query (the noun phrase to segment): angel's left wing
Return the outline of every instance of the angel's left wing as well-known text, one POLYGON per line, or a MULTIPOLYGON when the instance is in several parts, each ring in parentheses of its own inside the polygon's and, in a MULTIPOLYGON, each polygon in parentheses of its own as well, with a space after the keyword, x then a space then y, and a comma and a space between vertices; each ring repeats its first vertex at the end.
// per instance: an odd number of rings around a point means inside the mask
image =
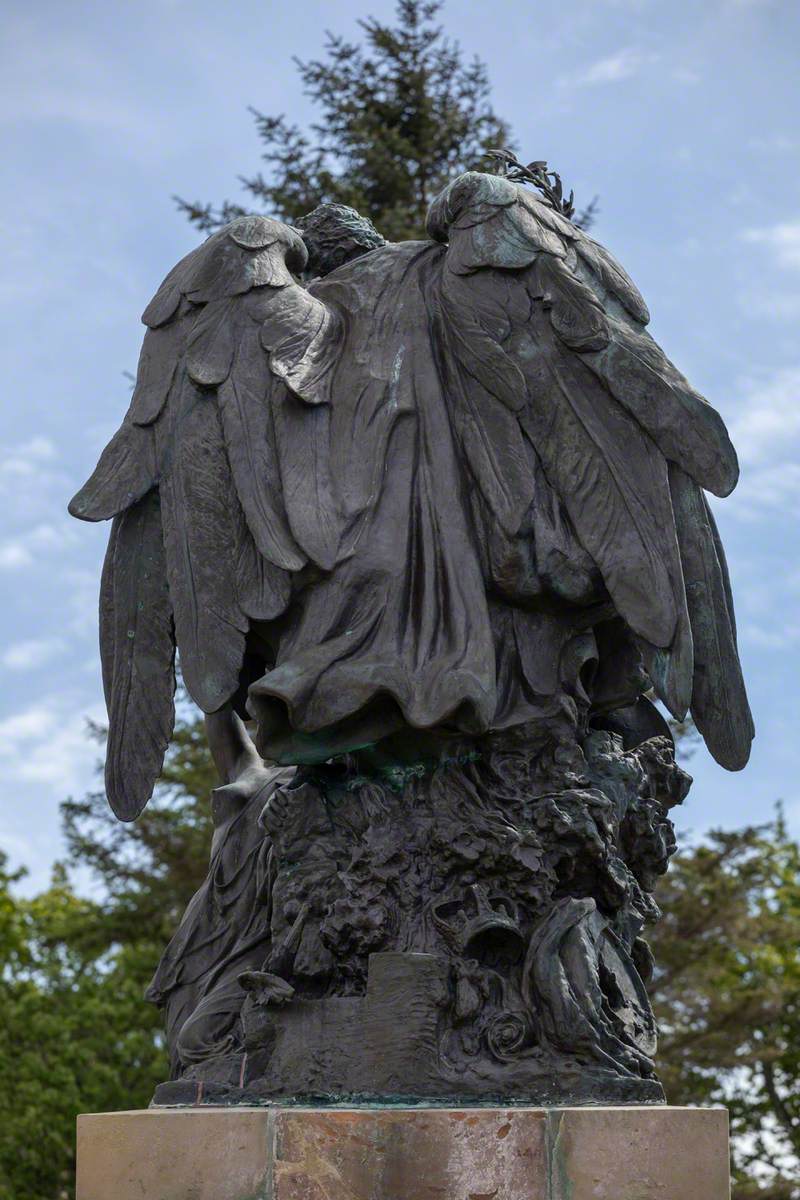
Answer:
POLYGON ((508 503, 507 469, 519 474, 521 454, 498 451, 523 439, 533 448, 549 485, 564 504, 581 545, 596 565, 616 609, 636 635, 654 688, 677 718, 690 709, 712 753, 726 768, 739 769, 747 762, 753 730, 737 652, 733 611, 724 556, 702 489, 724 497, 734 488, 738 473, 737 458, 719 414, 689 385, 645 329, 650 314, 638 290, 611 254, 559 212, 525 188, 500 177, 471 172, 453 182, 433 203, 427 224, 432 237, 448 244, 438 297, 441 327, 465 400, 458 411, 462 443, 479 490, 509 533, 524 514, 508 503))
POLYGON ((296 230, 263 217, 243 217, 212 236, 173 268, 142 315, 146 329, 131 406, 93 473, 69 505, 72 515, 90 521, 113 519, 101 596, 101 656, 109 722, 106 774, 107 797, 119 817, 132 820, 146 804, 158 776, 173 727, 174 658, 176 643, 188 692, 205 713, 215 712, 238 694, 250 623, 271 620, 285 610, 291 593, 290 575, 310 563, 326 571, 336 559, 339 535, 328 464, 328 379, 335 355, 337 317, 295 281, 307 254, 296 230))

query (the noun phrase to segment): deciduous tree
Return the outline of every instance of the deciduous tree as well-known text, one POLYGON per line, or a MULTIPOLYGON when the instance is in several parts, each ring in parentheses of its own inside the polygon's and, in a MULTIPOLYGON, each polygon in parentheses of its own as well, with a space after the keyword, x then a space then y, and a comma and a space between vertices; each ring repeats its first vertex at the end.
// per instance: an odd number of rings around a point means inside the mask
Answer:
POLYGON ((731 831, 715 830, 700 844, 675 857, 656 894, 664 914, 651 937, 656 963, 652 995, 661 1030, 658 1066, 671 1104, 725 1104, 731 1112, 737 1200, 797 1200, 800 1190, 800 847, 788 834, 780 811, 773 823, 731 831))

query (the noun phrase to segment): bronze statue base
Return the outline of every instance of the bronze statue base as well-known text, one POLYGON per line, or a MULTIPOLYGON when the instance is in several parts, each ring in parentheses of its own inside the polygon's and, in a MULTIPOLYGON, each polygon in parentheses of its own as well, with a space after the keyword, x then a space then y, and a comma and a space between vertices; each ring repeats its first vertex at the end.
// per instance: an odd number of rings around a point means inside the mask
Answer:
POLYGON ((208 1105, 283 1102, 327 1104, 423 1102, 542 1105, 591 1103, 599 1094, 611 1103, 664 1104, 664 1094, 658 1079, 635 1077, 609 1061, 607 1065, 533 1044, 527 1047, 499 1044, 505 1031, 508 1039, 523 1028, 521 1020, 508 1013, 497 1022, 491 1047, 476 1046, 472 1058, 464 1057, 462 1042, 448 1014, 449 961, 429 954, 381 953, 370 957, 367 991, 364 996, 299 999, 283 1007, 255 1006, 243 1013, 244 1049, 199 1063, 186 1077, 157 1086, 154 1105, 208 1105))
POLYGON ((159 1104, 429 1100, 445 1103, 664 1103, 654 1068, 656 1029, 645 986, 652 960, 641 932, 659 915, 650 893, 675 844, 667 811, 684 796, 689 779, 676 765, 668 736, 650 737, 628 750, 621 734, 596 730, 539 748, 494 743, 441 766, 367 775, 346 761, 283 777, 270 796, 263 788, 240 808, 214 803, 218 823, 209 877, 191 905, 159 968, 149 995, 165 1006, 174 1077, 155 1092, 159 1104))

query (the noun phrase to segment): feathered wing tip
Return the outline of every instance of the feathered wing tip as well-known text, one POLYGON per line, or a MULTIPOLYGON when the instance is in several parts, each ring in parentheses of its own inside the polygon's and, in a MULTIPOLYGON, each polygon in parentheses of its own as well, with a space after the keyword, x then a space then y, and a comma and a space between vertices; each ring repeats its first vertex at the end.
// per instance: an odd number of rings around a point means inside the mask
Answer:
POLYGON ((503 177, 483 172, 469 171, 454 180, 443 189, 430 205, 426 221, 426 231, 433 240, 444 243, 449 242, 452 228, 460 223, 464 226, 482 224, 503 209, 518 204, 520 190, 511 182, 503 177))
POLYGON ((678 618, 672 642, 668 648, 655 647, 642 639, 637 639, 645 667, 656 694, 676 720, 683 721, 691 705, 694 673, 694 644, 691 625, 681 579, 681 598, 678 608, 678 618))
MULTIPOLYGON (((254 288, 263 301, 272 296, 279 312, 295 286, 291 269, 302 270, 307 252, 298 233, 280 222, 254 216, 235 221, 188 255, 169 274, 144 312, 146 331, 129 411, 90 478, 69 506, 74 516, 93 521, 116 517, 135 507, 157 486, 164 534, 164 579, 168 582, 187 689, 204 711, 215 711, 237 690, 249 620, 270 620, 287 606, 290 589, 287 570, 300 569, 308 560, 290 528, 269 400, 270 376, 266 350, 258 339, 263 320, 251 303, 254 288)), ((289 341, 314 378, 325 365, 323 350, 334 337, 323 338, 296 323, 280 340, 289 341)), ((327 566, 335 550, 333 533, 319 551, 327 566)), ((113 563, 130 550, 120 542, 113 563)), ((318 550, 319 530, 307 539, 318 550)), ((117 602, 106 599, 105 606, 111 613, 117 602)), ((322 464, 317 464, 315 478, 322 478, 322 464)))
POLYGON ((526 273, 522 285, 529 292, 532 316, 524 321, 532 341, 530 349, 523 346, 530 402, 522 423, 541 458, 548 480, 562 499, 580 541, 598 567, 618 611, 635 633, 653 646, 669 646, 673 642, 683 599, 679 585, 680 567, 669 496, 667 466, 657 446, 623 408, 619 406, 570 343, 592 341, 602 332, 594 306, 579 303, 580 288, 561 288, 559 265, 547 260, 526 273), (536 301, 543 293, 548 294, 548 307, 536 301), (569 327, 569 341, 558 330, 569 327))
POLYGON ((183 675, 190 695, 205 712, 214 712, 237 691, 248 622, 239 605, 236 587, 236 529, 233 515, 235 500, 215 397, 198 391, 187 375, 175 416, 181 432, 172 445, 170 465, 160 485, 167 574, 174 612, 176 639, 180 650, 183 675))
POLYGON ((165 326, 146 331, 139 360, 136 381, 129 408, 121 426, 104 450, 93 473, 69 504, 69 513, 80 519, 90 521, 107 520, 121 513, 144 496, 154 485, 159 473, 154 428, 163 411, 173 385, 183 351, 184 321, 174 319, 177 308, 165 326))
POLYGON ((580 540, 597 565, 617 609, 637 638, 655 689, 675 716, 682 718, 689 707, 715 758, 731 770, 746 763, 753 731, 736 648, 732 606, 722 550, 701 488, 726 496, 737 483, 738 460, 719 414, 696 392, 644 329, 650 314, 630 278, 608 252, 535 195, 516 184, 471 173, 450 184, 430 209, 429 231, 437 240, 450 242, 441 288, 452 326, 463 325, 465 345, 453 346, 463 371, 472 378, 477 404, 486 406, 485 393, 503 402, 519 419, 541 459, 549 481, 565 505, 580 540), (491 289, 480 291, 480 306, 466 278, 483 267, 503 271, 495 312, 491 311, 491 289), (503 299, 515 278, 520 283, 512 336, 499 341, 488 326, 503 327, 513 309, 503 299), (470 325, 496 347, 476 365, 471 360, 466 331, 470 325), (525 376, 521 404, 504 392, 517 393, 519 373, 525 376))
POLYGON ((449 241, 447 269, 454 274, 469 275, 482 268, 521 269, 530 265, 540 278, 542 299, 549 307, 553 329, 564 344, 581 355, 618 401, 653 439, 665 457, 678 464, 703 487, 722 497, 730 493, 738 480, 738 461, 721 417, 688 382, 644 329, 650 312, 636 287, 612 254, 533 193, 506 179, 470 171, 450 184, 432 204, 428 219, 429 233, 439 241, 449 241))
POLYGON ((617 299, 632 318, 643 326, 650 322, 650 314, 646 303, 633 282, 621 266, 605 248, 581 230, 577 230, 576 249, 579 256, 599 280, 604 289, 617 299))
POLYGON ((67 509, 71 515, 84 521, 99 522, 117 516, 141 499, 153 486, 156 476, 155 451, 151 429, 138 427, 126 420, 103 451, 97 466, 89 479, 70 501, 67 509))
POLYGON ((738 479, 738 460, 723 421, 719 414, 689 383, 645 330, 627 322, 608 317, 609 338, 607 345, 596 352, 586 354, 586 362, 606 384, 614 397, 652 437, 668 460, 680 465, 699 485, 720 496, 726 496, 733 490, 738 479))
POLYGON ((713 757, 727 770, 740 770, 748 763, 754 732, 754 727, 742 674, 736 641, 735 622, 725 560, 712 515, 701 489, 679 467, 671 466, 670 482, 694 645, 694 668, 691 704, 692 716, 713 757))
POLYGON ((173 417, 180 429, 171 446, 169 467, 160 484, 167 575, 174 613, 176 641, 180 650, 183 676, 190 695, 205 712, 215 712, 238 691, 249 620, 271 620, 285 610, 290 598, 289 574, 258 552, 234 485, 217 399, 210 392, 199 390, 185 374, 173 417))
MULTIPOLYGON (((607 252, 597 267, 604 273, 581 272, 576 274, 567 261, 548 255, 541 255, 533 270, 537 272, 543 294, 547 296, 552 327, 561 342, 578 353, 615 399, 656 443, 665 458, 680 465, 697 483, 720 496, 730 494, 738 479, 738 460, 721 417, 679 372, 638 320, 632 319, 631 312, 614 311, 602 301, 603 289, 613 286, 607 272, 617 265, 607 252)), ((613 294, 630 310, 637 309, 633 298, 619 281, 613 294)), ((619 267, 618 274, 627 278, 619 267)))
MULTIPOLYGON (((174 723, 174 658, 177 639, 188 691, 204 711, 216 711, 238 690, 249 621, 269 621, 286 609, 291 591, 288 570, 302 568, 308 558, 295 540, 287 516, 269 399, 270 378, 266 352, 258 340, 264 321, 248 295, 255 288, 278 299, 294 286, 292 270, 302 270, 307 252, 297 232, 278 222, 256 217, 237 220, 188 255, 171 271, 144 312, 145 334, 131 403, 122 425, 101 456, 95 471, 68 507, 73 515, 90 522, 114 518, 101 584, 101 657, 109 720, 106 777, 109 804, 121 820, 133 820, 146 805, 160 773, 174 723)), ((329 342, 301 321, 301 335, 293 326, 283 337, 294 353, 286 372, 304 368, 310 401, 317 402, 329 342)))
POLYGON ((160 773, 174 725, 174 642, 171 605, 167 586, 159 498, 153 490, 114 521, 103 571, 100 613, 100 646, 109 723, 105 774, 108 802, 115 813, 123 822, 135 819, 147 804, 160 773))

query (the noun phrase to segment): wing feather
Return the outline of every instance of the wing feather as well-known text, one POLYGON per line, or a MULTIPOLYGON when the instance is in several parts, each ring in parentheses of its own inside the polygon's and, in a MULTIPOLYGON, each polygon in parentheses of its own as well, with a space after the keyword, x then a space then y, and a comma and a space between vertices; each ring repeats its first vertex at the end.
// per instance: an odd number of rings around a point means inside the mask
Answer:
POLYGON ((573 227, 576 233, 574 245, 578 255, 597 277, 601 285, 605 289, 620 302, 634 320, 645 326, 650 320, 649 310, 643 298, 631 279, 620 265, 606 249, 577 227, 573 227))
POLYGON ((470 311, 469 305, 457 300, 464 290, 458 283, 441 288, 438 307, 429 296, 440 338, 451 350, 451 357, 461 364, 462 371, 448 371, 446 355, 444 365, 453 416, 466 458, 485 501, 505 532, 513 536, 517 533, 533 498, 535 482, 531 459, 517 416, 527 399, 524 375, 515 362, 480 325, 470 311))
POLYGON ((112 521, 110 533, 101 575, 99 614, 100 653, 103 688, 107 710, 110 710, 114 676, 115 647, 114 640, 114 563, 121 517, 115 517, 112 521))
POLYGON ((271 621, 285 611, 291 598, 291 576, 260 555, 240 508, 238 514, 240 519, 236 552, 236 588, 239 605, 243 613, 253 621, 271 621))
POLYGON ((569 349, 584 352, 600 350, 608 345, 610 335, 607 317, 596 296, 560 260, 544 254, 536 264, 536 277, 541 293, 535 299, 541 299, 549 311, 551 324, 559 338, 569 349))
MULTIPOLYGON (((653 646, 640 637, 636 640, 642 654, 643 662, 656 694, 664 703, 674 718, 679 721, 684 720, 691 703, 694 667, 694 644, 690 619, 687 610, 685 591, 678 606, 678 618, 672 644, 666 648, 653 646)), ((682 588, 683 578, 676 578, 675 582, 682 588)))
POLYGON ((586 356, 586 362, 606 383, 614 396, 655 440, 667 458, 680 465, 702 486, 724 497, 733 490, 738 478, 737 457, 721 417, 689 383, 667 358, 652 338, 644 331, 610 318, 611 338, 606 348, 586 356))
POLYGON ((527 376, 530 404, 521 421, 541 459, 546 476, 564 502, 579 539, 598 567, 617 609, 634 631, 654 646, 669 647, 672 642, 680 611, 673 579, 681 572, 669 498, 666 463, 652 442, 631 418, 619 408, 577 356, 564 347, 552 332, 548 316, 542 305, 535 305, 529 328, 536 343, 531 345, 527 376))
POLYGON ((152 424, 160 416, 172 385, 181 350, 181 322, 171 320, 170 323, 156 329, 146 329, 137 371, 137 376, 129 410, 126 419, 140 426, 152 424))
POLYGON ((240 329, 239 306, 233 297, 208 302, 196 318, 187 339, 187 370, 190 377, 198 386, 209 387, 217 386, 226 380, 230 372, 235 351, 236 339, 240 329))
MULTIPOLYGON (((550 484, 565 507, 580 542, 599 569, 615 607, 634 632, 655 690, 680 719, 689 705, 713 755, 733 770, 745 763, 753 730, 739 664, 730 591, 722 548, 700 485, 725 496, 738 479, 736 456, 721 418, 690 385, 643 328, 650 316, 640 293, 611 254, 539 197, 517 185, 468 173, 445 189, 432 205, 428 225, 433 238, 450 242, 442 282, 450 345, 464 372, 517 412, 550 484), (510 288, 518 298, 510 304, 504 297, 510 288), (474 275, 483 268, 485 285, 474 275)), ((480 416, 489 411, 484 396, 480 416)))
POLYGON ((264 368, 264 353, 261 348, 258 327, 252 322, 243 330, 237 351, 235 369, 218 390, 218 396, 225 442, 237 493, 257 547, 269 561, 286 570, 300 570, 308 559, 298 545, 289 527, 280 485, 280 472, 272 413, 269 404, 270 382, 264 368))
POLYGON ((137 817, 148 801, 160 773, 174 725, 174 644, 171 607, 167 586, 158 492, 152 491, 115 520, 106 557, 101 588, 100 633, 104 683, 109 720, 105 775, 108 800, 117 817, 127 822, 137 817))
POLYGON ((184 385, 170 465, 160 485, 168 577, 183 675, 190 695, 205 712, 216 711, 237 691, 248 622, 240 609, 236 592, 236 557, 235 498, 215 399, 195 388, 187 376, 184 385))
POLYGON ((227 228, 214 235, 204 247, 205 253, 198 258, 185 283, 185 294, 194 304, 221 300, 245 293, 259 286, 281 287, 294 282, 291 272, 286 265, 282 254, 274 251, 284 241, 298 254, 305 251, 301 238, 286 226, 273 221, 276 233, 264 248, 251 249, 234 240, 227 228))
POLYGON ((284 289, 263 289, 253 297, 250 307, 252 317, 262 320, 261 344, 268 353, 272 373, 284 381, 295 394, 311 406, 330 402, 329 386, 336 359, 335 350, 342 341, 341 321, 328 306, 300 287, 288 287, 284 289))
POLYGON ((513 412, 519 412, 526 404, 526 389, 524 376, 516 361, 498 343, 497 339, 487 332, 471 312, 469 306, 452 301, 449 289, 445 286, 442 291, 442 308, 447 321, 447 336, 453 344, 459 361, 464 369, 483 388, 513 412))
POLYGON ((80 519, 93 522, 107 520, 123 512, 138 501, 153 487, 157 476, 155 446, 152 429, 135 425, 126 420, 103 451, 97 466, 89 479, 70 501, 68 508, 71 515, 80 519))
POLYGON ((727 570, 713 519, 702 491, 679 467, 671 466, 670 480, 695 650, 695 660, 691 711, 696 724, 713 756, 723 766, 730 770, 741 770, 748 762, 754 729, 739 661, 727 570))
POLYGON ((292 535, 304 554, 324 570, 331 570, 336 562, 342 528, 338 506, 335 498, 330 459, 330 405, 309 406, 285 388, 273 385, 271 401, 277 447, 279 451, 282 493, 292 535))
POLYGON ((581 230, 568 218, 556 209, 535 191, 512 184, 516 189, 518 206, 538 224, 558 235, 563 244, 569 244, 581 235, 581 230))
POLYGON ((141 318, 142 322, 150 328, 155 329, 169 322, 175 315, 181 302, 182 296, 185 292, 185 284, 197 262, 203 255, 208 244, 207 241, 189 253, 170 271, 145 309, 141 318))

